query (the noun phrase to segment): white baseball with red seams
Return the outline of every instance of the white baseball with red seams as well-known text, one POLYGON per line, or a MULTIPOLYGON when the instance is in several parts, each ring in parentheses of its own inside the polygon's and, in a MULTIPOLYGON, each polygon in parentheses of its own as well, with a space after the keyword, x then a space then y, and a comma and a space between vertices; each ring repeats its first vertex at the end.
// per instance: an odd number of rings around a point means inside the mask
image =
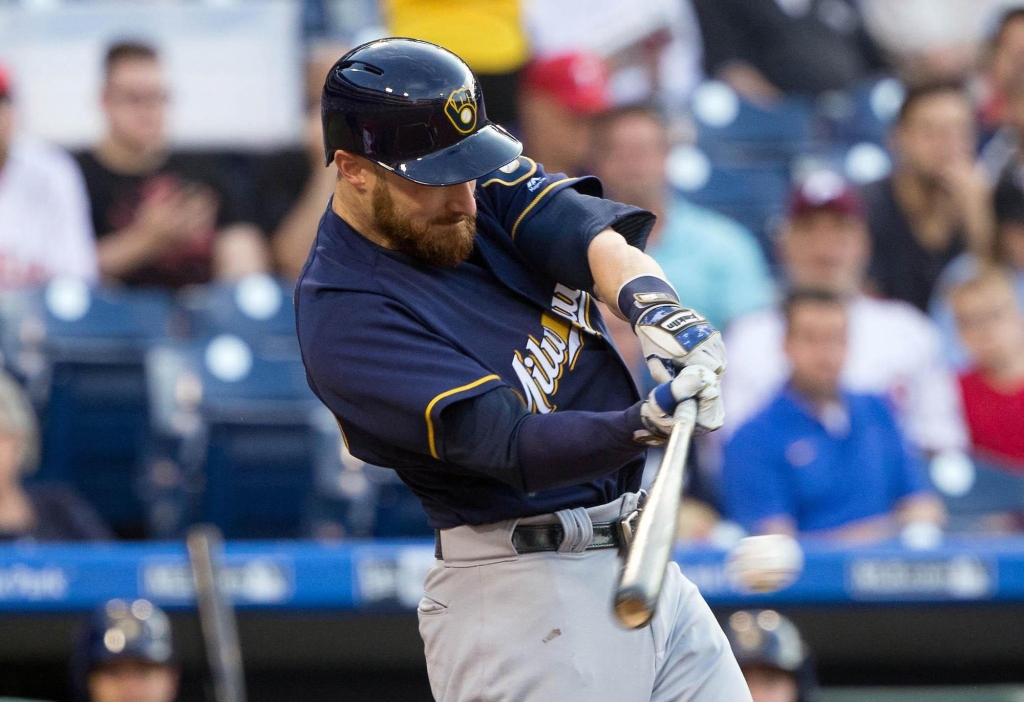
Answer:
POLYGON ((804 554, 798 542, 790 536, 781 534, 771 534, 742 538, 730 552, 726 561, 726 572, 730 580, 738 590, 753 593, 765 593, 778 591, 790 586, 798 579, 803 569, 804 561, 804 554))

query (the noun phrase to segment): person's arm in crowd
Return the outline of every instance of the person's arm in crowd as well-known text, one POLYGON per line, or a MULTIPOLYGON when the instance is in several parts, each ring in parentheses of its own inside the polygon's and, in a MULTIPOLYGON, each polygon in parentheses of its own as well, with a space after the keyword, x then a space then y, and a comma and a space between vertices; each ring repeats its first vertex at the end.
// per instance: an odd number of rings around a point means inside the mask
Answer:
POLYGON ((922 522, 938 525, 944 524, 946 517, 944 506, 938 497, 931 491, 925 472, 925 464, 919 449, 908 441, 900 429, 892 412, 879 400, 879 429, 887 434, 890 449, 887 454, 891 459, 891 473, 889 477, 894 501, 894 513, 900 525, 905 525, 922 522))
POLYGON ((280 271, 286 276, 292 279, 297 278, 308 257, 310 249, 314 240, 319 222, 334 191, 336 177, 334 169, 318 168, 312 171, 298 200, 282 221, 272 236, 272 246, 275 260, 280 271))
POLYGON ((245 222, 236 222, 225 227, 218 232, 214 243, 213 254, 213 271, 217 281, 236 281, 245 276, 260 273, 266 273, 272 270, 270 250, 264 235, 255 225, 245 222))
POLYGON ((751 533, 778 533, 794 535, 797 530, 794 501, 785 474, 785 460, 772 436, 765 436, 765 422, 759 421, 743 426, 725 446, 722 469, 722 499, 726 517, 735 522, 751 533))
POLYGON ((186 191, 169 183, 157 187, 141 204, 131 224, 100 239, 97 245, 100 276, 116 279, 126 276, 150 264, 158 258, 189 240, 196 231, 207 230, 215 226, 219 205, 214 194, 203 188, 186 191))
POLYGON ((983 165, 973 160, 950 163, 944 175, 947 190, 951 195, 958 210, 967 239, 967 247, 977 256, 986 257, 991 249, 991 243, 994 237, 996 225, 992 197, 992 185, 983 165))
POLYGON ((782 92, 753 65, 746 54, 745 48, 752 43, 743 22, 742 9, 727 0, 694 0, 694 5, 699 21, 703 38, 704 64, 707 75, 726 82, 741 95, 758 104, 771 104, 782 97, 782 92))
POLYGON ((54 187, 56 201, 53 206, 52 214, 55 219, 53 235, 56 243, 54 248, 56 260, 55 274, 84 280, 91 283, 97 280, 99 274, 95 238, 90 215, 90 206, 86 186, 79 167, 70 156, 62 154, 59 162, 60 168, 56 168, 54 187))

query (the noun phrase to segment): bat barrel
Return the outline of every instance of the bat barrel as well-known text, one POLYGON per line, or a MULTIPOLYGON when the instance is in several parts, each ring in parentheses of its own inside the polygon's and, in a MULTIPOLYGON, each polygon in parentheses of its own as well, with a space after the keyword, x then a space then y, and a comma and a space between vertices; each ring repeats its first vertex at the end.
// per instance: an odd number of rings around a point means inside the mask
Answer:
POLYGON ((613 602, 616 617, 625 628, 638 628, 647 624, 654 615, 675 537, 686 461, 695 424, 697 407, 695 400, 687 400, 678 406, 675 417, 676 421, 657 474, 643 508, 613 602))

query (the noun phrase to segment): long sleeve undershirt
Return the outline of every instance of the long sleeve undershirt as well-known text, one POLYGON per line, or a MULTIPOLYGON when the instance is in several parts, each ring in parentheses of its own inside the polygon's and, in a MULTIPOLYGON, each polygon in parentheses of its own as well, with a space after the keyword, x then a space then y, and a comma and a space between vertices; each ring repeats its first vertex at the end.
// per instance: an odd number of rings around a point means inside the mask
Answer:
POLYGON ((442 443, 445 461, 481 472, 528 493, 583 483, 613 473, 645 450, 633 440, 633 432, 641 429, 640 402, 623 411, 596 412, 569 410, 545 414, 531 414, 509 388, 499 388, 449 406, 442 414, 442 443))

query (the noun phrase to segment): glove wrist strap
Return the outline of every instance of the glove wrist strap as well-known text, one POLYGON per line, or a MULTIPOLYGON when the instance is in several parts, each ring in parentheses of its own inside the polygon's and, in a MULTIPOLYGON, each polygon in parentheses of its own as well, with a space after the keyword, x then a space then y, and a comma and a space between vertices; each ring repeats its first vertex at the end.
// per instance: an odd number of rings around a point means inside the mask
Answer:
POLYGON ((678 295, 670 283, 664 279, 655 275, 641 275, 627 281, 619 290, 616 301, 619 311, 630 320, 634 327, 644 311, 655 305, 666 304, 679 304, 678 295))

